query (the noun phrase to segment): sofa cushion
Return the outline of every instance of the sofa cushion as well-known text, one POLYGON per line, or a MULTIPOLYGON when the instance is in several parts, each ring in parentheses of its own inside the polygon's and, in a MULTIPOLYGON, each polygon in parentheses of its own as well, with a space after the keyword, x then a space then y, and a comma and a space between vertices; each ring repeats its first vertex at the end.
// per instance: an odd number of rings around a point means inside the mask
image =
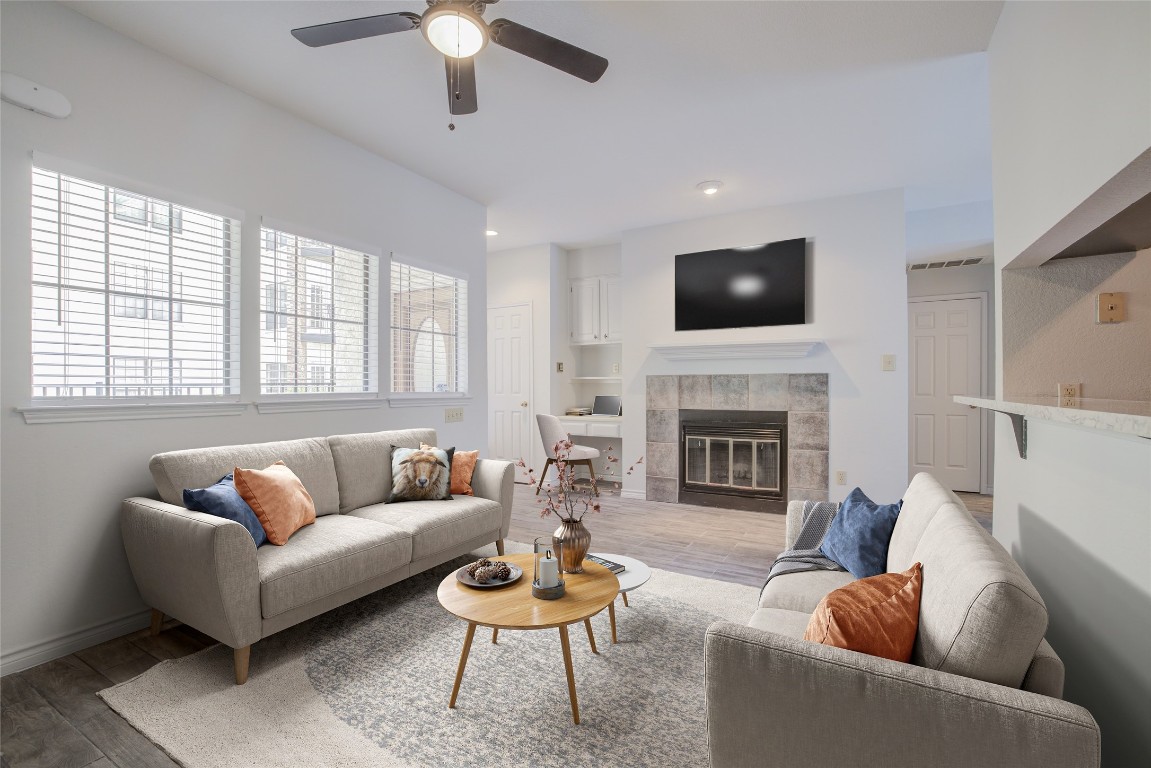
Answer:
POLYGON ((923 563, 923 587, 918 638, 912 660, 918 665, 1002 685, 1019 688, 1045 632, 1048 618, 1043 600, 1014 560, 970 515, 961 504, 946 503, 934 514, 915 550, 915 559, 923 563))
POLYGON ((775 608, 811 614, 824 596, 830 592, 854 581, 854 577, 847 571, 828 571, 819 570, 790 573, 774 577, 767 583, 760 596, 759 605, 766 608, 775 608))
POLYGON ((183 489, 183 498, 185 507, 191 510, 209 514, 238 522, 245 527, 252 536, 257 547, 267 543, 268 539, 263 527, 253 510, 243 499, 235 488, 233 474, 229 473, 212 486, 201 489, 183 489))
POLYGON ((454 448, 444 449, 437 448, 419 449, 400 447, 393 447, 391 461, 392 479, 392 489, 386 503, 391 503, 451 499, 450 486, 451 465, 454 448))
POLYGON ((234 482, 238 493, 257 516, 271 544, 279 546, 286 544, 291 536, 302 527, 315 523, 316 518, 314 502, 297 476, 282 461, 278 461, 264 470, 235 467, 234 472, 234 482))
POLYGON ((808 613, 775 608, 761 608, 756 611, 748 622, 749 626, 761 629, 796 639, 802 639, 810 618, 808 613))
POLYGON ((927 526, 938 510, 946 503, 961 504, 957 497, 928 473, 919 473, 912 480, 904 495, 902 507, 889 541, 886 571, 891 572, 902 572, 918 561, 915 550, 927 526))
POLYGON ((361 507, 385 502, 392 489, 391 452, 393 446, 416 448, 423 442, 434 445, 436 441, 436 432, 431 429, 409 429, 329 436, 328 440, 334 462, 335 474, 338 479, 339 511, 344 514, 361 507))
POLYGON ((301 529, 285 547, 263 547, 257 550, 262 616, 269 618, 325 597, 398 568, 406 568, 411 559, 411 537, 408 533, 386 525, 367 520, 338 515, 317 518, 316 523, 301 529))
POLYGON ((921 564, 917 563, 903 573, 885 573, 861 579, 825 595, 812 616, 802 639, 905 663, 910 662, 916 637, 922 584, 921 564))
POLYGON ((888 546, 902 502, 890 504, 876 504, 858 486, 852 490, 841 505, 819 547, 823 554, 843 566, 857 578, 866 578, 886 572, 888 546))
POLYGON ((497 502, 478 497, 460 497, 450 500, 435 500, 396 504, 377 504, 352 511, 349 516, 381 522, 408 532, 413 538, 411 559, 415 561, 443 551, 488 533, 494 533, 493 540, 497 537, 502 521, 502 506, 497 502))
POLYGON ((222 476, 232 472, 235 467, 266 467, 280 459, 297 475, 313 500, 317 515, 336 514, 339 510, 339 492, 332 454, 325 438, 308 438, 298 440, 242 445, 188 449, 157 454, 150 459, 149 467, 161 499, 167 503, 182 506, 182 490, 186 488, 202 488, 213 484, 222 476))
MULTIPOLYGON (((475 495, 471 483, 478 458, 479 450, 465 451, 458 451, 450 447, 447 451, 452 452, 450 487, 450 494, 455 495, 475 495)), ((421 442, 420 449, 435 447, 421 442)))

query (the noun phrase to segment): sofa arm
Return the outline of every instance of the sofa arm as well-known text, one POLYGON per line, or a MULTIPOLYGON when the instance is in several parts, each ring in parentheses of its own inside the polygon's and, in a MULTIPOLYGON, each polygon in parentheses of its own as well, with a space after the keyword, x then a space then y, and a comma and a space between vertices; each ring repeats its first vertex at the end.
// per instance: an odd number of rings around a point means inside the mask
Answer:
POLYGON ((506 538, 509 532, 513 499, 514 479, 514 466, 512 462, 492 459, 479 459, 476 464, 472 479, 472 488, 476 496, 499 502, 502 508, 503 516, 500 531, 500 539, 506 538))
POLYGON ((803 500, 794 500, 789 502, 786 509, 785 528, 785 550, 789 549, 793 549, 796 542, 802 529, 803 517, 803 510, 805 503, 803 500))
POLYGON ((177 619, 234 648, 241 648, 261 639, 260 580, 254 540, 245 527, 236 522, 150 499, 137 497, 124 500, 121 513, 121 531, 131 570, 144 601, 151 607, 177 619))
POLYGON ((705 680, 706 712, 711 768, 778 766, 879 766, 896 767, 1027 766, 1087 768, 1100 765, 1100 732, 1092 716, 1082 707, 1054 698, 805 641, 731 623, 717 622, 708 628, 705 640, 705 680))

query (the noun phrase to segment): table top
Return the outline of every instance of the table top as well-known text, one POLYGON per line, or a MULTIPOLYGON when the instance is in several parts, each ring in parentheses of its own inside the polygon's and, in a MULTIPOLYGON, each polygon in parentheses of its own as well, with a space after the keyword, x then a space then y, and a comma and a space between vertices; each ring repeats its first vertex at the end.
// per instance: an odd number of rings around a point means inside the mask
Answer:
POLYGON ((616 574, 619 584, 619 592, 625 592, 630 591, 644 585, 651 577, 652 573, 650 567, 638 559, 617 554, 593 552, 597 557, 618 563, 625 566, 625 571, 616 574))
POLYGON ((441 582, 437 595, 442 606, 455 616, 475 624, 504 629, 541 629, 557 627, 583 620, 597 613, 613 602, 620 589, 617 577, 604 567, 585 561, 583 574, 562 574, 565 581, 565 595, 559 599, 545 600, 533 597, 531 593, 533 554, 528 553, 502 556, 493 559, 520 566, 525 574, 516 582, 506 587, 490 589, 471 588, 459 582, 454 571, 441 582))

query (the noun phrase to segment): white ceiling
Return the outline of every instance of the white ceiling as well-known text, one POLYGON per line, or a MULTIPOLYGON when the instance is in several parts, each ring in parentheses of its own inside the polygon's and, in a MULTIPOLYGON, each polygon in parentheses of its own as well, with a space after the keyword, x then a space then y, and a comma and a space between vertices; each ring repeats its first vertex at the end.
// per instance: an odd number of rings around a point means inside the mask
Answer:
POLYGON ((990 200, 991 182, 986 51, 1002 2, 848 2, 507 0, 487 9, 485 19, 508 18, 605 56, 611 65, 598 84, 590 84, 492 44, 476 57, 479 113, 454 118, 457 130, 450 132, 443 60, 415 31, 313 49, 300 44, 288 32, 295 27, 402 10, 423 12, 424 0, 247 1, 183 0, 148 2, 90 0, 67 4, 82 14, 488 206, 491 251, 552 241, 568 247, 610 242, 629 229, 715 214, 881 189, 905 187, 909 211, 990 200), (705 198, 693 186, 705 178, 725 181, 721 193, 705 198))

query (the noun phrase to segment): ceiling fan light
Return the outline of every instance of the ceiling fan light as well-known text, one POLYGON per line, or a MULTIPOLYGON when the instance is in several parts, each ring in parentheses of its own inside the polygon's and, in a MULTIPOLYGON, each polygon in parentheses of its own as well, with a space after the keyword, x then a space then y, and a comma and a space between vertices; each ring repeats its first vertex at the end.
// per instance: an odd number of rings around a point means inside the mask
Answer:
POLYGON ((440 5, 429 9, 424 15, 421 24, 421 29, 428 42, 444 55, 455 58, 468 58, 479 52, 487 44, 488 38, 486 26, 480 18, 464 8, 440 5))

